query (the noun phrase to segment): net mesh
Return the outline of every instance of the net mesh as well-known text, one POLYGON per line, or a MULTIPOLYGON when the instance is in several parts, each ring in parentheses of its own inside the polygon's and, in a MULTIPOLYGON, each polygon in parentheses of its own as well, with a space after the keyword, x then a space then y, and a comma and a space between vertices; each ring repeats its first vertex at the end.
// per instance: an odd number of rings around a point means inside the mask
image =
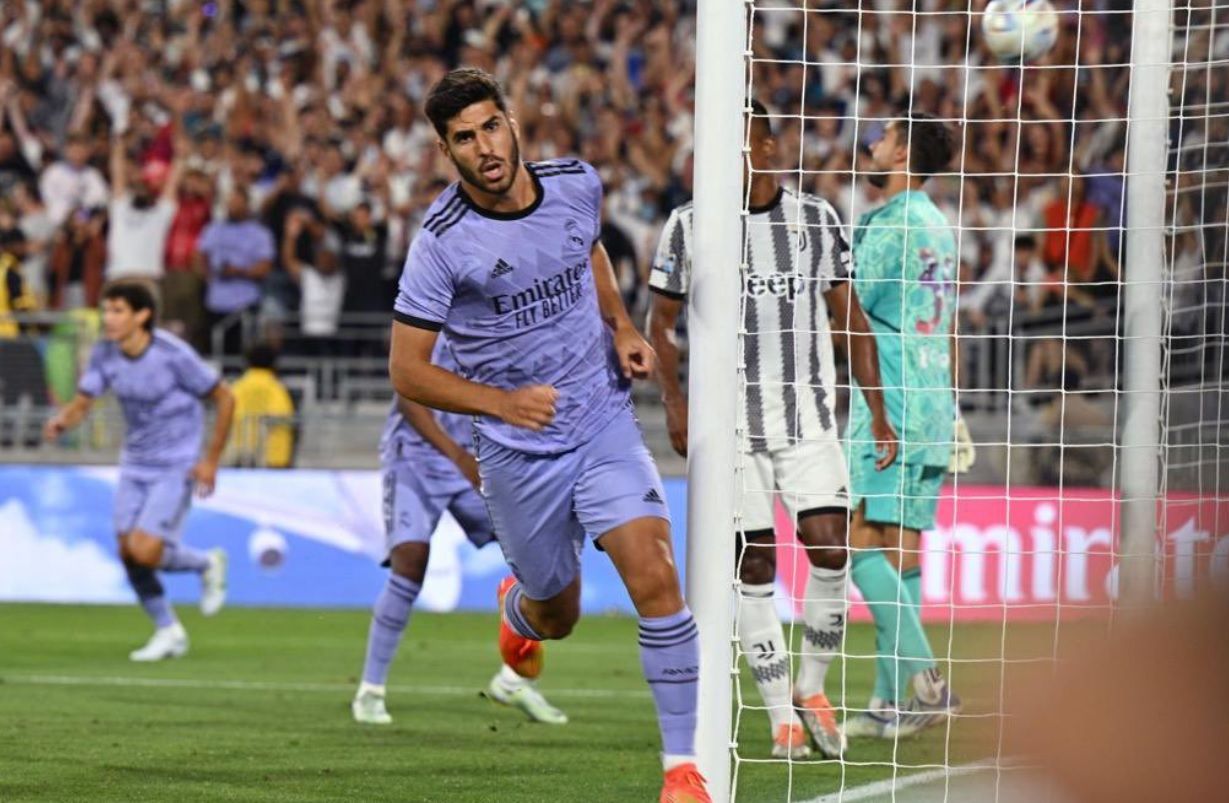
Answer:
MULTIPOLYGON (((799 211, 785 220, 765 220, 752 198, 755 177, 773 176, 789 191, 814 195, 837 210, 845 241, 855 243, 854 288, 874 294, 866 265, 858 264, 859 221, 885 204, 884 192, 871 185, 871 149, 891 123, 923 111, 949 124, 957 139, 955 158, 924 186, 955 235, 955 400, 976 448, 972 468, 944 478, 933 523, 914 550, 921 568, 920 601, 899 590, 886 605, 916 606, 939 670, 964 703, 957 715, 938 718, 914 737, 854 738, 839 761, 774 757, 770 712, 751 670, 754 648, 735 633, 734 799, 742 800, 893 799, 929 791, 934 799, 1000 799, 1024 765, 1004 752, 1008 678, 1015 667, 1053 662, 1079 634, 1112 624, 1119 589, 1121 442, 1126 403, 1122 370, 1130 337, 1124 313, 1130 187, 1127 160, 1133 70, 1130 2, 1057 3, 1058 41, 1046 55, 1024 66, 999 63, 980 30, 986 2, 866 0, 852 4, 748 1, 747 96, 764 104, 777 146, 769 164, 755 161, 748 124, 740 372, 739 527, 750 528, 765 495, 775 498, 776 609, 786 623, 783 654, 792 678, 803 663, 811 553, 796 537, 794 513, 815 507, 817 474, 788 468, 783 452, 754 452, 755 427, 748 400, 814 395, 816 378, 805 370, 807 343, 828 334, 792 310, 765 317, 763 271, 793 271, 818 240, 804 235, 819 223, 799 211), (755 254, 757 228, 788 230, 779 240, 794 256, 771 267, 755 254), (782 352, 784 381, 764 380, 765 346, 782 352)), ((1167 595, 1189 594, 1213 575, 1229 576, 1225 385, 1226 269, 1229 257, 1229 6, 1218 0, 1177 0, 1169 30, 1172 39, 1163 280, 1158 300, 1162 313, 1160 500, 1155 542, 1158 588, 1167 595)), ((848 626, 824 686, 840 722, 871 713, 890 720, 890 710, 871 705, 878 663, 899 653, 900 633, 876 632, 863 589, 851 581, 848 588, 848 626)), ((861 391, 849 376, 848 319, 834 320, 836 425, 848 454, 850 398, 861 391)), ((779 405, 799 448, 822 446, 800 403, 779 405)), ((930 348, 940 333, 894 332, 901 354, 930 348)), ((734 571, 744 617, 747 583, 737 581, 751 548, 734 571)), ((912 387, 886 387, 906 396, 912 387)))

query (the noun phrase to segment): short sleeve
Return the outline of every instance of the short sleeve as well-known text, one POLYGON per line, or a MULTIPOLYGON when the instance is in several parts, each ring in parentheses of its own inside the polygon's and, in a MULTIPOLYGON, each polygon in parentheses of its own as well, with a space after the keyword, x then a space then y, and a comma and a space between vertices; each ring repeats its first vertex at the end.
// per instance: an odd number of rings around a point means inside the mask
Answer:
POLYGON ((649 282, 650 289, 660 294, 677 299, 685 297, 689 290, 691 267, 690 243, 691 233, 688 229, 690 225, 690 216, 685 208, 677 208, 670 215, 660 237, 652 265, 649 282))
POLYGON ((196 244, 196 250, 207 257, 211 257, 211 252, 215 246, 217 227, 217 223, 208 223, 201 232, 196 244))
POLYGON ((253 257, 256 262, 271 260, 275 257, 275 247, 272 234, 266 226, 258 224, 255 227, 253 235, 253 257))
POLYGON ((85 370, 79 379, 77 387, 78 392, 89 397, 97 397, 103 395, 110 387, 102 368, 105 359, 104 354, 105 343, 97 343, 92 350, 85 370))
POLYGON ((411 246, 398 285, 398 291, 394 306, 394 318, 401 323, 435 331, 441 330, 448 317, 454 296, 454 277, 450 268, 437 252, 437 243, 433 236, 426 232, 420 232, 411 246))
POLYGON ((805 217, 812 261, 812 275, 821 281, 825 290, 836 284, 849 280, 852 274, 852 254, 839 217, 829 204, 825 203, 805 206, 805 217))
POLYGON ((587 177, 590 182, 591 201, 593 205, 594 214, 592 237, 594 244, 600 242, 602 225, 602 214, 604 198, 604 191, 601 177, 592 166, 588 166, 587 177))
POLYGON ((191 394, 198 397, 204 397, 213 391, 220 379, 219 375, 215 369, 207 363, 194 351, 187 344, 177 348, 172 359, 172 363, 178 385, 191 394))
POLYGON ((159 223, 164 228, 169 229, 173 222, 178 209, 178 203, 168 198, 162 197, 157 202, 156 206, 159 223))

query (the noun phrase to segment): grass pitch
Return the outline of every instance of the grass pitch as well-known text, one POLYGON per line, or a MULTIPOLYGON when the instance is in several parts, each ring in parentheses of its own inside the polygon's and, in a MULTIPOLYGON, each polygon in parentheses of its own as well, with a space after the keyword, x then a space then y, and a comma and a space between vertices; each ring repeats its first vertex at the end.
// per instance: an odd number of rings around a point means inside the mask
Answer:
MULTIPOLYGON (((659 791, 658 738, 651 699, 641 678, 633 619, 588 616, 568 641, 549 645, 541 688, 573 721, 565 727, 539 726, 478 696, 498 665, 495 614, 415 615, 391 674, 388 702, 396 723, 389 727, 361 727, 352 722, 348 708, 361 666, 369 617, 366 611, 231 609, 208 621, 181 605, 180 614, 193 642, 187 658, 154 665, 132 664, 125 657, 150 634, 144 615, 135 607, 0 605, 0 801, 520 801, 651 801, 659 791)), ((738 801, 801 800, 936 765, 964 763, 996 754, 998 718, 975 716, 901 744, 855 741, 847 762, 759 763, 769 757, 769 730, 764 712, 744 709, 739 719, 738 801)), ((997 625, 930 629, 935 653, 962 659, 1047 654, 1052 628, 1031 628, 1014 648, 997 625)), ((998 664, 956 662, 955 683, 973 714, 994 712, 998 702, 998 664)), ((827 686, 837 705, 842 685, 852 706, 865 702, 874 676, 870 659, 834 664, 827 686)), ((850 654, 873 654, 873 629, 855 624, 848 637, 850 654)), ((746 704, 759 706, 758 694, 745 676, 741 690, 746 704)))

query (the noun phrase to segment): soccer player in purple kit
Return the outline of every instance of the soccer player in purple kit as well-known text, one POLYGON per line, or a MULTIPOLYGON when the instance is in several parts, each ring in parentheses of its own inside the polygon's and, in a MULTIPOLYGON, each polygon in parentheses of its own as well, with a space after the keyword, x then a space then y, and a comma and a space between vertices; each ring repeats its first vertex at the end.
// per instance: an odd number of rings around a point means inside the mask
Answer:
MULTIPOLYGON (((495 539, 485 503, 476 488, 479 483, 478 466, 472 452, 460 444, 471 442, 471 418, 451 413, 438 413, 398 396, 392 405, 380 442, 384 497, 383 502, 388 555, 385 564, 391 569, 385 585, 374 606, 362 678, 351 707, 356 723, 382 725, 393 722, 385 705, 387 675, 426 575, 430 552, 430 540, 445 509, 450 512, 474 545, 481 548, 495 539)), ((537 658, 526 668, 525 661, 505 661, 483 694, 494 701, 519 708, 534 721, 550 724, 566 724, 567 716, 545 699, 532 682, 541 666, 541 645, 535 642, 525 645, 537 658)), ((457 370, 445 337, 437 339, 431 362, 446 370, 457 370)))
POLYGON ((103 340, 95 345, 74 398, 44 425, 44 436, 50 441, 83 422, 97 397, 109 390, 115 394, 126 423, 114 517, 121 559, 138 600, 157 628, 146 645, 130 654, 132 661, 147 662, 182 656, 188 651, 189 639, 166 597, 157 572, 193 572, 201 577, 200 609, 205 616, 217 614, 225 600, 226 554, 219 549, 204 553, 181 543, 180 535, 194 488, 201 497, 213 493, 218 463, 228 437, 234 408, 233 395, 217 373, 180 339, 156 327, 156 304, 152 289, 140 280, 120 280, 103 288, 103 340), (206 398, 216 406, 216 420, 204 457, 200 457, 204 420, 202 402, 206 398))
POLYGON ((672 554, 669 519, 659 475, 642 438, 630 402, 630 381, 650 376, 655 356, 624 310, 610 263, 599 239, 603 185, 591 166, 573 159, 528 164, 520 159, 517 129, 498 83, 480 69, 455 69, 432 87, 425 105, 443 151, 462 177, 434 201, 406 259, 395 307, 389 374, 398 394, 429 407, 476 416, 475 441, 483 491, 499 541, 516 581, 502 595, 504 628, 525 641, 566 638, 580 616, 580 555, 587 536, 613 561, 638 612, 641 664, 655 702, 663 747, 664 782, 659 800, 674 803, 710 801, 694 757, 699 656, 696 624, 683 599, 672 554), (452 372, 431 364, 433 349, 440 330, 446 331, 460 370, 452 372))

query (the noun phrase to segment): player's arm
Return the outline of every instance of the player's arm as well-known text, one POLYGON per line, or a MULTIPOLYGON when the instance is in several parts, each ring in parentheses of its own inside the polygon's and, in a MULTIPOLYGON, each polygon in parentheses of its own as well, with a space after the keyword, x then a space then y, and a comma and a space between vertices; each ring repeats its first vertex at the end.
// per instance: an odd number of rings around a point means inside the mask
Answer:
POLYGON ((126 153, 122 134, 113 133, 112 137, 109 164, 110 177, 113 197, 117 199, 123 197, 127 191, 126 153))
POLYGON ((609 256, 600 241, 596 241, 591 251, 591 261, 600 312, 604 320, 613 332, 614 345, 624 377, 630 379, 642 379, 652 375, 655 359, 653 349, 634 326, 624 306, 609 256))
POLYGON ((897 434, 888 419, 885 406, 876 343, 851 281, 841 281, 832 285, 824 297, 837 324, 846 323, 849 366, 871 413, 871 429, 879 456, 875 464, 879 470, 894 463, 899 447, 897 434))
POLYGON ((432 446, 458 467, 468 480, 477 488, 480 484, 477 461, 474 456, 450 437, 448 433, 440 426, 435 416, 429 408, 398 395, 397 402, 398 410, 407 423, 416 431, 432 446))
POLYGON ((532 385, 509 391, 468 380, 430 362, 439 331, 398 320, 393 325, 390 353, 390 377, 395 391, 402 397, 430 408, 459 413, 494 417, 513 425, 537 432, 553 422, 558 392, 550 386, 532 385))
POLYGON ((94 397, 78 391, 73 399, 63 407, 45 423, 43 430, 44 438, 49 442, 56 440, 59 436, 79 425, 89 413, 94 402, 94 397))
POLYGON ((215 418, 213 431, 203 457, 192 470, 191 475, 196 484, 198 495, 204 497, 212 493, 216 484, 217 469, 230 434, 235 408, 234 394, 225 382, 218 381, 207 395, 208 400, 215 406, 215 418))
POLYGON ((688 425, 688 412, 686 395, 681 386, 679 369, 680 351, 677 341, 677 324, 679 315, 685 302, 684 298, 667 295, 655 290, 652 295, 648 324, 650 342, 657 355, 657 365, 655 376, 661 392, 661 397, 666 413, 667 427, 672 446, 678 454, 685 456, 687 451, 688 425))

